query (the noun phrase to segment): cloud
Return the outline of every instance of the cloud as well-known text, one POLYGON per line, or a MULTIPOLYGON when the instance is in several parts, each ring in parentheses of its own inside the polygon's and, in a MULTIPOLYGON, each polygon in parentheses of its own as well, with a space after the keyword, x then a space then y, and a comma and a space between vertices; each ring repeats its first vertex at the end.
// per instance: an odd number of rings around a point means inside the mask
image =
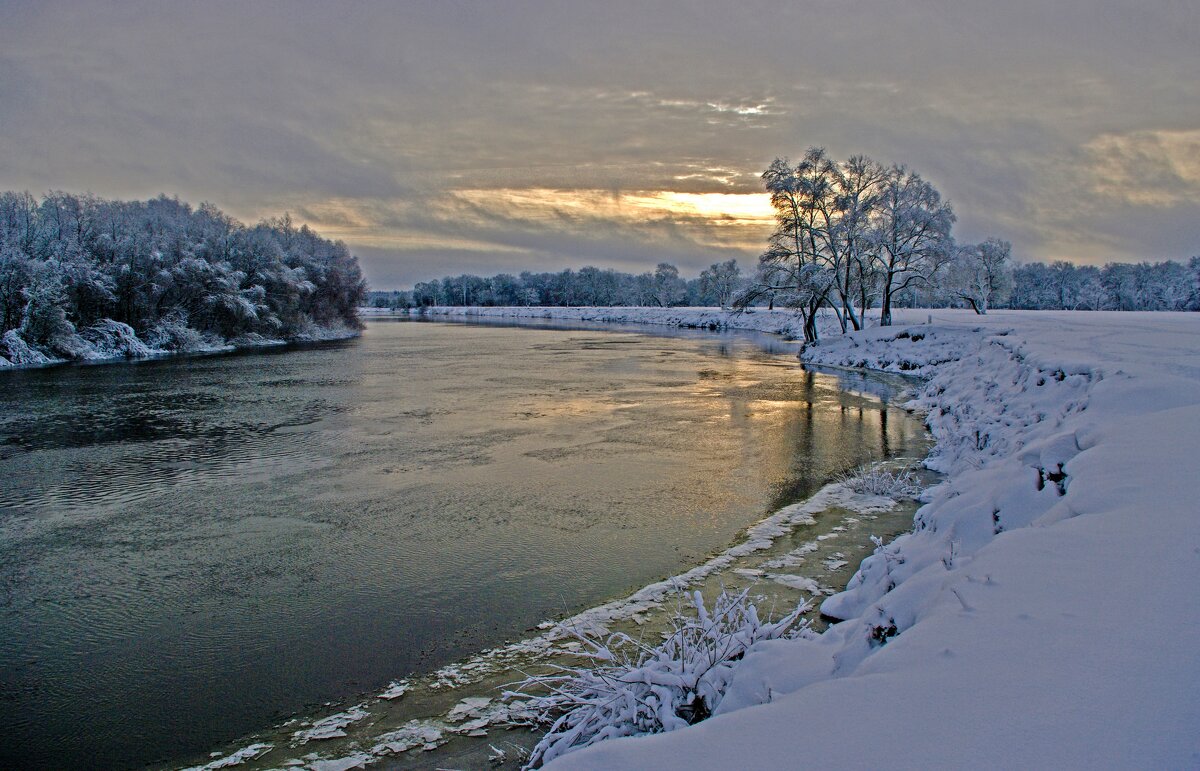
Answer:
POLYGON ((1091 189, 1102 197, 1133 206, 1172 207, 1185 203, 1200 201, 1200 129, 1178 131, 1146 130, 1117 134, 1102 134, 1084 145, 1088 158, 1091 189))
POLYGON ((1027 258, 1185 256, 1195 232, 1195 134, 1200 128, 1200 58, 1194 54, 1200 6, 1169 2, 984 2, 842 3, 833 0, 566 4, 538 1, 338 4, 295 2, 118 3, 5 0, 0 37, 0 189, 85 190, 113 198, 172 193, 191 201, 209 200, 246 221, 288 210, 362 251, 369 271, 407 282, 429 276, 410 259, 418 250, 502 265, 585 260, 648 266, 665 259, 696 270, 715 258, 755 259, 753 228, 744 218, 669 196, 751 195, 760 192, 758 174, 773 158, 824 145, 835 158, 863 152, 885 162, 904 162, 934 183, 955 204, 962 239, 1004 236, 1027 258))

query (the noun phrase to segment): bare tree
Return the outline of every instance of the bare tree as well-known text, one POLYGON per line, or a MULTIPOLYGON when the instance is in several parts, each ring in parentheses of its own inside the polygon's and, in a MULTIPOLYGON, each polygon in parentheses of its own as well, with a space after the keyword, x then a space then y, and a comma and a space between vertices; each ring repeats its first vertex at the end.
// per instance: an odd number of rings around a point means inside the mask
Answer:
POLYGON ((656 305, 663 307, 669 307, 682 302, 686 295, 686 283, 680 278, 678 268, 668 263, 658 263, 652 277, 652 298, 656 305))
POLYGON ((735 307, 744 309, 768 297, 772 307, 777 298, 801 314, 806 343, 817 340, 816 316, 821 306, 826 303, 834 286, 833 276, 818 256, 815 234, 817 227, 817 210, 813 197, 824 190, 821 178, 816 172, 816 165, 824 151, 810 150, 805 162, 793 168, 786 159, 776 159, 761 176, 776 213, 776 226, 768 240, 768 248, 760 257, 755 278, 751 285, 735 302, 735 307))
POLYGON ((933 286, 953 254, 951 229, 956 218, 950 206, 930 183, 901 166, 893 166, 886 174, 875 205, 875 215, 871 229, 872 259, 880 273, 881 310, 880 326, 890 326, 892 322, 892 307, 894 295, 911 287, 927 288, 933 286))
POLYGON ((1011 246, 1009 242, 993 238, 976 245, 966 245, 956 249, 951 265, 946 288, 955 297, 969 304, 977 314, 984 315, 991 306, 1004 300, 1012 286, 1011 246))
POLYGON ((722 308, 728 307, 734 296, 740 276, 740 269, 735 258, 721 263, 715 263, 700 273, 700 281, 701 291, 706 295, 710 294, 714 296, 718 305, 722 308))

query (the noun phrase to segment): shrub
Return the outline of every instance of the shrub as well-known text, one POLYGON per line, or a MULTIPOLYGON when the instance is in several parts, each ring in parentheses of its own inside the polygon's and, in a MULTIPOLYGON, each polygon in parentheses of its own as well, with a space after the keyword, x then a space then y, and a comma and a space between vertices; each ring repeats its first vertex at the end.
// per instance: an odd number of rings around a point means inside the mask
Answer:
POLYGON ((913 472, 909 470, 894 472, 878 466, 869 468, 862 468, 841 475, 835 480, 857 493, 886 496, 893 498, 915 498, 920 494, 921 488, 919 481, 913 472))
POLYGON ((546 734, 531 752, 527 768, 537 767, 564 754, 615 737, 665 732, 690 725, 708 717, 720 703, 738 662, 752 645, 763 640, 807 635, 808 622, 800 617, 810 606, 804 603, 775 622, 761 620, 745 589, 739 593, 721 592, 710 611, 698 591, 691 596, 696 616, 677 611, 671 620, 671 629, 659 645, 650 646, 619 632, 605 639, 571 631, 588 648, 582 655, 591 665, 556 667, 550 674, 530 676, 504 697, 526 699, 522 713, 531 724, 549 726, 546 734))

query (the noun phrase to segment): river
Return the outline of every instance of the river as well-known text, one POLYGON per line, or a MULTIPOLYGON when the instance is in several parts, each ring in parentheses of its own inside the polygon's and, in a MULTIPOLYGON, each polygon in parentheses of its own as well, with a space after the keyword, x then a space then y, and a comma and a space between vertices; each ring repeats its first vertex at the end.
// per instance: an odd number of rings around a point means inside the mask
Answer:
POLYGON ((191 758, 294 715, 307 714, 521 637, 543 620, 576 612, 697 564, 766 514, 811 494, 838 472, 882 457, 923 454, 926 439, 919 422, 883 400, 839 388, 838 378, 801 370, 789 345, 748 335, 375 320, 360 339, 255 353, 10 372, 0 378, 0 768, 135 767, 191 758))

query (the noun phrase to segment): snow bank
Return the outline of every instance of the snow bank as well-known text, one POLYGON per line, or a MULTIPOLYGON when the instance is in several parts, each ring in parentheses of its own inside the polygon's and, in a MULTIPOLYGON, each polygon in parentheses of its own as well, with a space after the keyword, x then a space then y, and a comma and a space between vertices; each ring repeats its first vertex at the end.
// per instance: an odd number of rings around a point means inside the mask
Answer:
POLYGON ((40 351, 28 345, 15 329, 9 329, 0 340, 0 353, 5 354, 5 363, 9 366, 15 367, 24 366, 36 366, 51 363, 55 361, 40 351))
POLYGON ((1200 765, 1200 657, 1200 598, 1200 510, 1200 316, 1184 314, 995 311, 985 318, 954 311, 899 312, 901 325, 823 341, 803 352, 806 362, 835 367, 869 367, 930 377, 912 405, 925 411, 938 444, 928 464, 948 474, 916 515, 914 531, 876 549, 843 592, 825 600, 823 611, 844 620, 814 639, 763 643, 747 654, 715 716, 693 727, 667 734, 606 742, 557 760, 553 768, 763 768, 805 765, 843 767, 1195 767, 1200 765))
POLYGON ((359 336, 360 331, 343 325, 323 326, 311 324, 285 339, 266 337, 257 333, 246 333, 227 341, 216 337, 206 337, 188 327, 176 318, 169 318, 160 321, 148 334, 146 340, 141 339, 129 325, 110 319, 104 319, 76 333, 58 338, 51 350, 29 345, 16 329, 10 330, 0 337, 0 369, 60 364, 73 361, 98 362, 153 358, 174 354, 198 354, 224 352, 242 349, 281 346, 293 342, 314 342, 347 339, 359 336))

